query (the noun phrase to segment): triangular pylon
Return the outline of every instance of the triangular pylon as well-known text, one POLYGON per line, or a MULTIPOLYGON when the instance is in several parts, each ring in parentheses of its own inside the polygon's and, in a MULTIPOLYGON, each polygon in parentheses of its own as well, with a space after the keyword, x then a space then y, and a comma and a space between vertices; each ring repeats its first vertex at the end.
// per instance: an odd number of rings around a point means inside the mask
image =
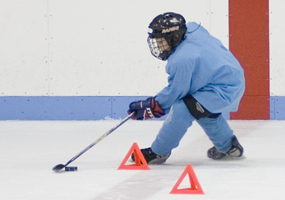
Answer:
POLYGON ((204 194, 204 193, 201 187, 193 169, 191 165, 189 163, 182 174, 175 185, 170 193, 171 194, 204 194), (187 174, 188 174, 190 181, 190 188, 188 188, 178 189, 179 186, 187 174))
POLYGON ((122 162, 119 167, 118 170, 149 170, 148 164, 147 163, 140 149, 137 144, 138 143, 134 143, 127 154, 122 162), (126 165, 127 160, 130 158, 130 157, 132 153, 134 153, 135 163, 136 164, 126 165))

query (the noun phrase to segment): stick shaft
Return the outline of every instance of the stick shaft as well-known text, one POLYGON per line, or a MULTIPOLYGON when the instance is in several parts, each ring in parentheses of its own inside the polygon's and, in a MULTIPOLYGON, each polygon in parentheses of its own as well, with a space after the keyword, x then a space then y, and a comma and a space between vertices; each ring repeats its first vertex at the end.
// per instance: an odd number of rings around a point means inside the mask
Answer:
POLYGON ((64 165, 66 166, 75 160, 91 148, 99 142, 110 134, 119 127, 131 118, 135 113, 133 112, 124 119, 117 125, 104 134, 95 141, 88 146, 75 156, 64 165))

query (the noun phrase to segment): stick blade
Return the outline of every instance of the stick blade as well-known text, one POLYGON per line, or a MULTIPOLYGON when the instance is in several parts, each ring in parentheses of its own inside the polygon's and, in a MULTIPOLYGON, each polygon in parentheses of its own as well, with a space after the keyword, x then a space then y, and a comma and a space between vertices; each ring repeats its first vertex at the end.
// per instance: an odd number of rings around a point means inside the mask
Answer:
POLYGON ((55 168, 54 166, 52 170, 55 172, 58 172, 66 166, 62 164, 58 164, 60 165, 56 165, 55 168))

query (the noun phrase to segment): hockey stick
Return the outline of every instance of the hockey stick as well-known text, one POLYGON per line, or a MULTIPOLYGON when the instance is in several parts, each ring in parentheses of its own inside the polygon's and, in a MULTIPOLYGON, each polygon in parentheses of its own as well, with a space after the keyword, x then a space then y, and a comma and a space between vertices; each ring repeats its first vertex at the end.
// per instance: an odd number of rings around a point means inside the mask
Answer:
POLYGON ((82 155, 84 153, 94 146, 95 145, 100 141, 106 137, 119 127, 124 123, 130 119, 135 113, 136 112, 133 112, 124 119, 117 125, 111 129, 95 141, 92 143, 87 147, 75 156, 64 165, 63 164, 59 164, 54 167, 53 168, 52 170, 56 172, 58 172, 65 167, 82 155))

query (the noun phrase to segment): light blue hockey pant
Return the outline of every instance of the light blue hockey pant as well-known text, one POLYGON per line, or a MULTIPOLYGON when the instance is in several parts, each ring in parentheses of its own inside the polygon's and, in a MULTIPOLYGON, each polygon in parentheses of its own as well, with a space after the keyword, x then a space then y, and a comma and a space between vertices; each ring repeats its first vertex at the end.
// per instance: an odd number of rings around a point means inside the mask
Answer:
MULTIPOLYGON (((191 126, 193 121, 196 120, 190 113, 184 102, 181 100, 173 104, 164 123, 151 147, 154 152, 159 155, 166 155, 171 153, 172 149, 176 148, 189 127, 191 126)), ((233 132, 230 128, 227 122, 221 114, 218 118, 202 118, 197 120, 198 124, 202 127, 205 132, 216 148, 221 152, 227 152, 232 146, 233 136, 233 132)))

